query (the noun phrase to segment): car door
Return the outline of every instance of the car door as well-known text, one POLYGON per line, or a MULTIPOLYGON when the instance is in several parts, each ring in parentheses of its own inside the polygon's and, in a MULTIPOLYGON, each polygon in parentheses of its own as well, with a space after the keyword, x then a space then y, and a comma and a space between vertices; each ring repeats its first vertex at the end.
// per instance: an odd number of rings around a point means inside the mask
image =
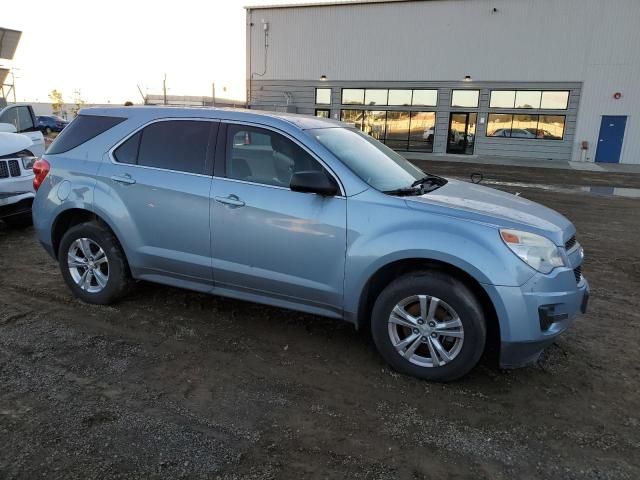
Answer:
POLYGON ((271 296, 283 301, 306 305, 313 311, 320 309, 341 315, 343 296, 344 267, 346 247, 346 200, 342 193, 330 197, 291 191, 288 186, 293 172, 307 170, 323 170, 329 175, 333 175, 307 149, 287 135, 272 129, 242 124, 231 123, 221 126, 216 157, 216 168, 212 188, 212 244, 215 288, 271 296))
MULTIPOLYGON (((129 251, 130 261, 139 278, 162 281, 162 277, 172 277, 189 283, 190 288, 210 290, 212 284, 209 199, 211 185, 212 155, 219 122, 186 119, 159 120, 146 126, 112 149, 107 160, 103 162, 99 172, 100 183, 96 188, 96 198, 106 188, 105 193, 121 212, 115 219, 123 231, 129 251)), ((96 199, 96 204, 104 203, 96 199)))
POLYGON ((8 123, 13 124, 16 128, 17 133, 23 134, 31 139, 33 145, 28 149, 36 156, 40 156, 44 154, 45 148, 43 135, 38 128, 38 123, 31 107, 27 105, 15 105, 4 108, 0 116, 0 123, 8 123))

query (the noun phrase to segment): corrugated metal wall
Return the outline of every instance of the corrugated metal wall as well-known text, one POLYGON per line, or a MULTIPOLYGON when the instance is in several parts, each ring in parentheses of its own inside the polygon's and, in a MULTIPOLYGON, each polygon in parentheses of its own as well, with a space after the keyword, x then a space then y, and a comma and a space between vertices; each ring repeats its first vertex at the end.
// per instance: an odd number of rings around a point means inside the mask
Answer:
MULTIPOLYGON (((258 88, 279 90, 283 80, 308 81, 320 87, 319 77, 324 74, 332 81, 354 81, 360 86, 368 86, 368 82, 381 81, 387 84, 394 81, 445 82, 461 80, 465 75, 472 75, 474 82, 570 82, 582 85, 581 94, 572 95, 572 105, 579 102, 579 109, 575 124, 568 125, 572 139, 568 149, 574 160, 580 159, 579 143, 585 139, 592 145, 585 157, 593 161, 601 116, 613 114, 628 116, 622 162, 640 164, 640 91, 637 87, 640 75, 640 0, 432 0, 431 1, 264 9, 250 10, 248 18, 248 72, 265 74, 261 76, 253 75, 252 91, 264 99, 258 88), (269 23, 266 69, 265 69, 263 20, 269 23), (624 95, 615 101, 612 96, 618 90, 624 95)), ((313 113, 313 91, 300 86, 300 91, 288 82, 285 86, 294 96, 288 102, 296 104, 301 112, 313 113)), ((496 140, 479 135, 485 149, 490 149, 496 140)))

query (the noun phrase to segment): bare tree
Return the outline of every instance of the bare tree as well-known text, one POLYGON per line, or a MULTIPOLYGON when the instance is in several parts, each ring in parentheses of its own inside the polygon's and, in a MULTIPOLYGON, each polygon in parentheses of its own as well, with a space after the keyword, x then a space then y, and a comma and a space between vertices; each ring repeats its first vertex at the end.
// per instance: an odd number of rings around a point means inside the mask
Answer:
POLYGON ((74 104, 72 108, 72 112, 74 117, 76 117, 77 116, 79 111, 86 105, 86 101, 82 98, 80 89, 75 89, 77 90, 74 90, 73 102, 74 104))
POLYGON ((64 108, 64 102, 62 93, 56 89, 53 89, 48 96, 52 103, 52 111, 54 115, 62 116, 64 108))

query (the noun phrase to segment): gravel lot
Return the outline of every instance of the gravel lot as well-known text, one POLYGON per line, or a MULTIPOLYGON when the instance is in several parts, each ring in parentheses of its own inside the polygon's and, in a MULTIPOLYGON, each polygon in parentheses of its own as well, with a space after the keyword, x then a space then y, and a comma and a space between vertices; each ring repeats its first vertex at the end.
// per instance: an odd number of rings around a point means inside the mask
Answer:
MULTIPOLYGON (((637 237, 640 230, 640 200, 502 187, 555 208, 575 222, 587 256, 584 272, 592 284, 591 310, 548 350, 536 367, 503 372, 487 361, 458 383, 444 385, 427 383, 393 373, 379 358, 369 337, 346 324, 308 315, 144 283, 138 284, 124 301, 112 307, 89 306, 71 298, 54 263, 36 242, 32 229, 12 230, 0 223, 0 478, 50 479, 137 478, 289 479, 312 478, 388 479, 392 478, 587 479, 640 479, 640 256, 637 237)), ((483 171, 487 180, 638 186, 639 176, 602 175, 538 169, 496 168, 428 162, 426 170, 464 177, 473 171, 483 171)))

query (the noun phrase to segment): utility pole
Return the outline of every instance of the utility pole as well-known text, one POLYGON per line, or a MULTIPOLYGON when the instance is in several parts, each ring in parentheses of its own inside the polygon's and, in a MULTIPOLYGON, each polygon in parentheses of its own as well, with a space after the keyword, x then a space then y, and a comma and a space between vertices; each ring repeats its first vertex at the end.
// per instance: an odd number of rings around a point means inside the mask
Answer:
POLYGON ((163 93, 164 105, 167 105, 167 97, 166 78, 166 73, 164 74, 163 85, 163 93))
POLYGON ((215 107, 215 82, 212 82, 212 106, 215 107))

